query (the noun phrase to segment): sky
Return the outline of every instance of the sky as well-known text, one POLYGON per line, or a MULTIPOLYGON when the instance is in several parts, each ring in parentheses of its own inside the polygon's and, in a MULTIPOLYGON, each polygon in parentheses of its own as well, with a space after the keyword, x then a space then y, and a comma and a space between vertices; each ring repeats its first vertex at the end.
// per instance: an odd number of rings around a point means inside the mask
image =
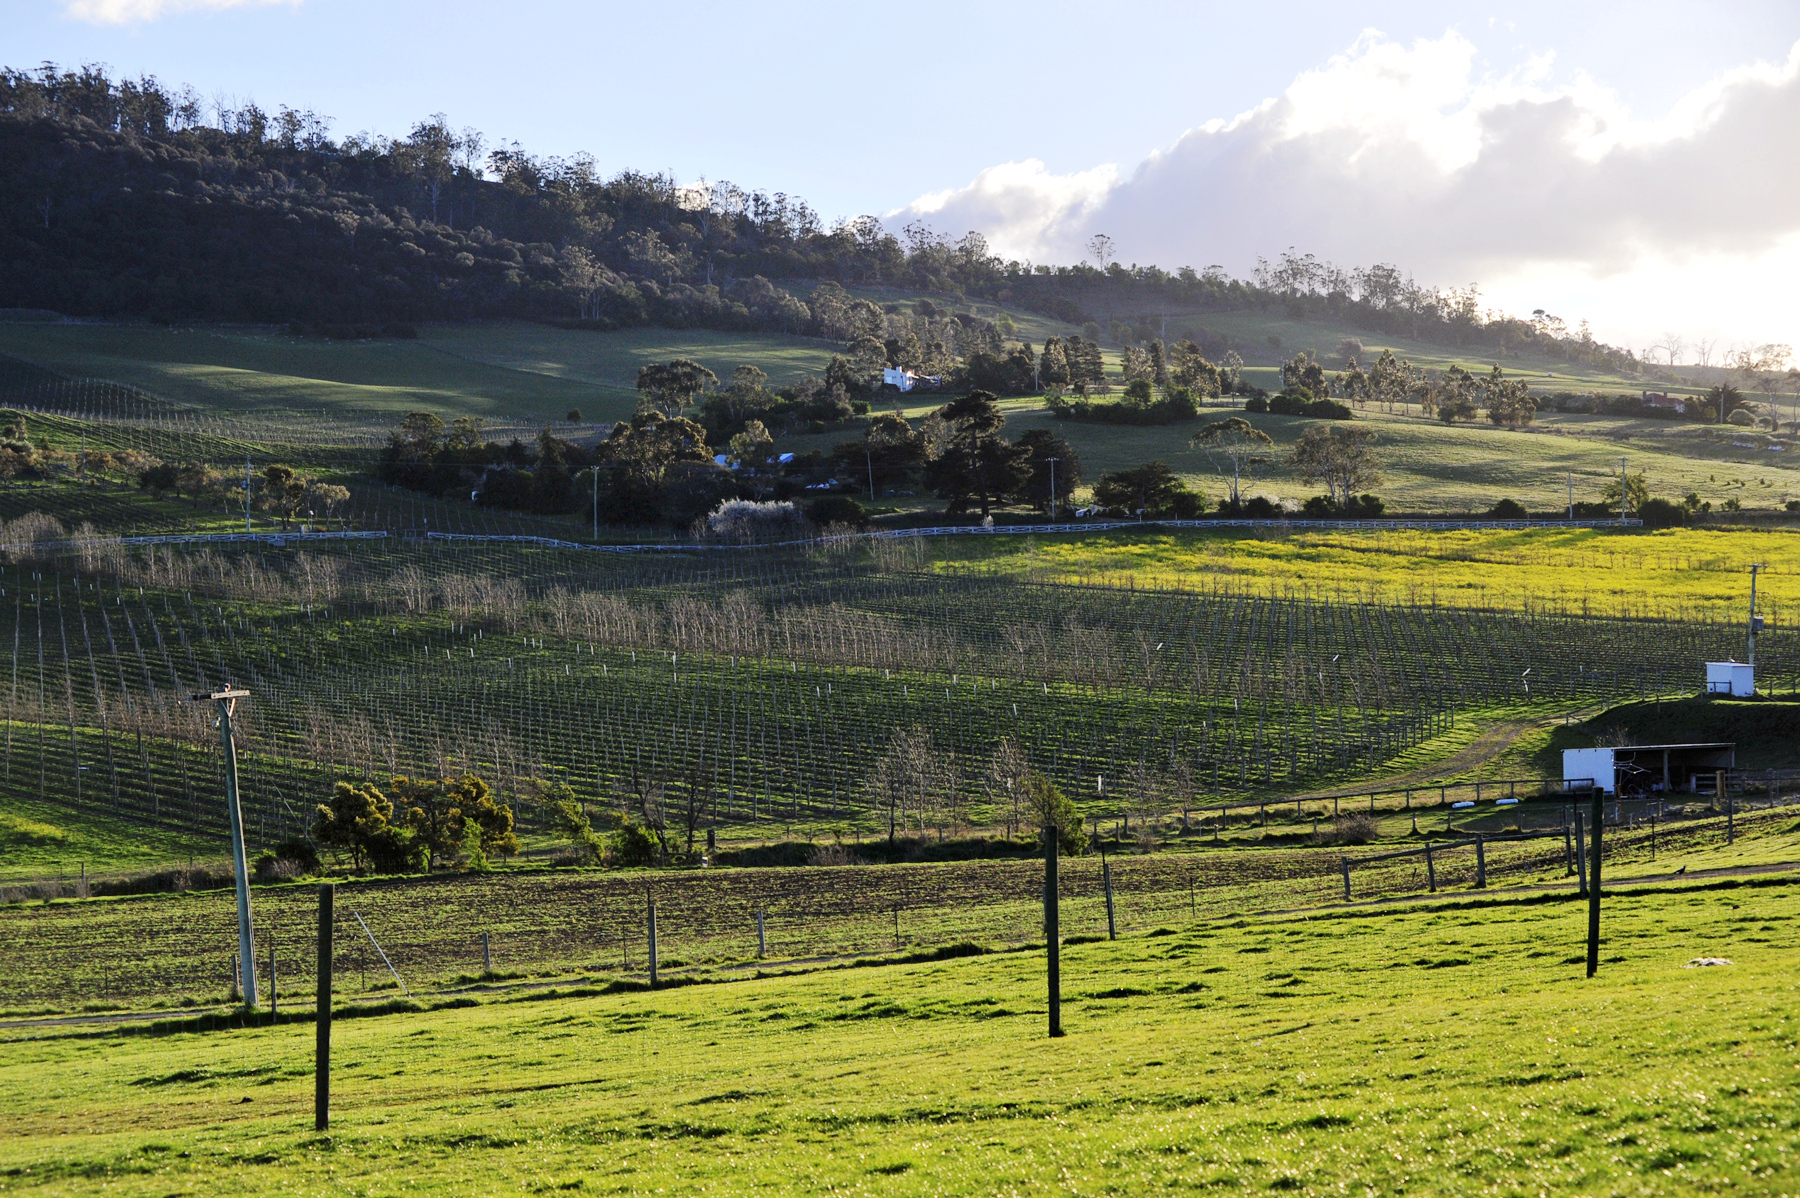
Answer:
POLYGON ((504 6, 463 0, 0 0, 0 64, 97 62, 232 100, 311 108, 332 118, 334 131, 402 134, 431 112, 538 154, 591 153, 603 170, 657 170, 805 197, 827 220, 873 212, 896 226, 921 218, 952 237, 977 228, 1005 253, 1051 263, 1077 260, 1093 233, 1109 234, 1123 261, 1247 271, 1291 246, 1346 265, 1394 262, 1429 286, 1480 284, 1486 305, 1522 315, 1540 307, 1640 351, 1672 332, 1688 345, 1800 341, 1800 161, 1790 150, 1800 129, 1800 5, 1749 0, 1708 3, 1110 3, 713 4, 656 5, 523 0, 504 6))

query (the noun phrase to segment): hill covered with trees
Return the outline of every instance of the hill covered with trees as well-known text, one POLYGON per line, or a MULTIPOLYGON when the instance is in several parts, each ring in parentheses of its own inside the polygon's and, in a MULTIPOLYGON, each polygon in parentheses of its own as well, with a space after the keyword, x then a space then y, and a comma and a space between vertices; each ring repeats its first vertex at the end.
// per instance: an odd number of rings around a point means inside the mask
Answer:
POLYGON ((539 157, 431 116, 399 140, 362 134, 333 139, 329 120, 307 109, 213 106, 151 78, 115 80, 100 66, 65 71, 48 64, 34 72, 0 68, 0 307, 42 308, 79 316, 286 322, 342 327, 508 315, 611 327, 654 325, 805 333, 849 341, 859 330, 849 303, 815 296, 817 284, 901 286, 951 296, 981 297, 1077 323, 1106 321, 1116 334, 1149 336, 1152 316, 1270 308, 1296 318, 1331 316, 1370 329, 1455 345, 1497 345, 1617 369, 1635 369, 1636 358, 1542 312, 1523 320, 1483 312, 1474 289, 1443 292, 1420 286, 1391 264, 1348 271, 1291 251, 1241 281, 1218 268, 1170 270, 1112 262, 1105 238, 1096 238, 1092 261, 1061 267, 1002 259, 973 231, 956 241, 916 223, 896 235, 871 215, 827 224, 803 200, 720 184, 693 186, 634 170, 603 178, 591 157, 539 157))

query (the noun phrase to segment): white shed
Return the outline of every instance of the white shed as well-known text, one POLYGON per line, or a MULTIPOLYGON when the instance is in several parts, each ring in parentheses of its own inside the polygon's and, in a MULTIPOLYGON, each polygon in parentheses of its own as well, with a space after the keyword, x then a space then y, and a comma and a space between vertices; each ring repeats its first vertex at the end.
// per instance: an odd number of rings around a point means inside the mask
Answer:
POLYGON ((1605 793, 1613 793, 1615 789, 1616 769, 1613 750, 1609 748, 1594 748, 1590 749, 1563 749, 1563 778, 1565 782, 1588 781, 1597 782, 1605 793))
POLYGON ((913 388, 916 377, 912 371, 905 368, 884 368, 884 384, 894 386, 904 392, 909 391, 913 388))
POLYGON ((1753 696, 1756 692, 1754 681, 1754 665, 1732 661, 1705 663, 1707 693, 1743 697, 1753 696))

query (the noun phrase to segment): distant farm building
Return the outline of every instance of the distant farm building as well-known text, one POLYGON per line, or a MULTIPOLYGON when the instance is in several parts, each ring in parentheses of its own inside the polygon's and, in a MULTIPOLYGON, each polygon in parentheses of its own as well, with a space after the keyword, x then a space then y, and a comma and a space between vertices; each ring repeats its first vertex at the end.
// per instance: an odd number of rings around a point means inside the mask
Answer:
POLYGON ((1705 662, 1706 678, 1706 693, 1736 697, 1749 697, 1755 695, 1754 665, 1729 660, 1721 662, 1705 662))
POLYGON ((1716 772, 1735 767, 1735 743, 1717 742, 1563 750, 1563 775, 1565 782, 1595 781, 1608 794, 1637 795, 1708 790, 1716 772))
POLYGON ((1669 410, 1682 414, 1686 413, 1689 401, 1684 397, 1674 396, 1660 392, 1642 391, 1641 396, 1641 403, 1644 408, 1669 410))

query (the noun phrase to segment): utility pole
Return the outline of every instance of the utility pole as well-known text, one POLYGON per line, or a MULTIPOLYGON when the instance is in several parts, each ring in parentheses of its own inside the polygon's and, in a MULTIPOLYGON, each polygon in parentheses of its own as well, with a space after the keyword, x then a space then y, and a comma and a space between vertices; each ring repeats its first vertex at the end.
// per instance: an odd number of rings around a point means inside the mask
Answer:
POLYGON ((865 452, 866 466, 868 474, 871 503, 876 501, 876 492, 872 466, 872 452, 868 445, 867 439, 865 435, 865 452))
MULTIPOLYGON (((1755 655, 1756 639, 1762 627, 1762 621, 1756 614, 1756 581, 1758 572, 1762 567, 1762 563, 1751 564, 1750 612, 1749 616, 1747 662, 1753 668, 1755 664, 1755 655)), ((1754 687, 1754 673, 1752 673, 1752 684, 1754 687)))
POLYGON ((236 888, 239 938, 239 958, 243 973, 243 1002, 246 1010, 256 1010, 258 991, 248 885, 247 859, 239 795, 237 767, 232 721, 236 700, 250 696, 250 692, 241 688, 192 695, 194 701, 214 701, 217 705, 225 773, 226 795, 230 823, 236 888))
POLYGON ((1620 495, 1621 507, 1619 522, 1622 526, 1626 521, 1628 509, 1627 474, 1626 470, 1627 458, 1621 457, 1620 462, 1621 493, 1620 495))
POLYGON ((1055 478, 1055 466, 1061 459, 1057 457, 1050 457, 1046 459, 1050 466, 1050 479, 1049 512, 1050 519, 1054 521, 1056 509, 1057 497, 1055 478))
POLYGON ((247 455, 244 489, 245 497, 245 510, 246 534, 251 533, 250 501, 251 483, 251 461, 247 455))
POLYGON ((593 514, 594 538, 598 540, 598 465, 596 464, 592 469, 593 495, 593 514))

